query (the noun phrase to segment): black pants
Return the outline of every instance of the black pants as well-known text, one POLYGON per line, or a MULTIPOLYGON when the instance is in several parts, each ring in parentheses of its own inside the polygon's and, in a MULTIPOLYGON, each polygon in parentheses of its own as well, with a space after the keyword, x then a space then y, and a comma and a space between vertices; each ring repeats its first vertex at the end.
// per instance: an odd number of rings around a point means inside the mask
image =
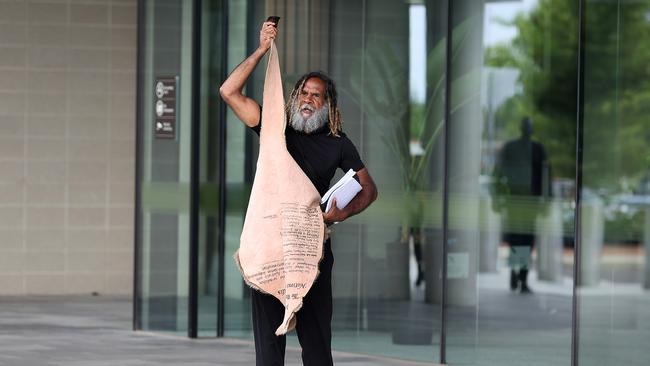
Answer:
MULTIPOLYGON (((302 350, 302 360, 304 366, 329 366, 333 365, 331 350, 332 289, 331 284, 331 274, 333 263, 333 256, 329 239, 324 245, 324 257, 321 261, 319 267, 320 272, 315 282, 303 300, 303 307, 296 313, 297 319, 296 330, 302 350)), ((275 331, 282 322, 284 315, 284 307, 280 301, 272 296, 252 290, 252 314, 257 366, 284 366, 284 361, 286 342, 286 336, 276 336, 275 331)))

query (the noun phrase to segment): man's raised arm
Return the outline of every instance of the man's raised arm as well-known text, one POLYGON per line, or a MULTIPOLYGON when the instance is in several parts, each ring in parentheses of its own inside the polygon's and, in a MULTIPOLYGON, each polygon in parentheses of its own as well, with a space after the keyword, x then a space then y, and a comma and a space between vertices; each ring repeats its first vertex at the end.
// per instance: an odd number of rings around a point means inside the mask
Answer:
POLYGON ((240 120, 250 127, 254 127, 259 123, 260 117, 260 109, 258 103, 248 97, 243 95, 242 91, 245 84, 259 62, 271 46, 271 42, 277 37, 277 29, 272 21, 263 23, 260 33, 260 45, 251 55, 240 64, 233 71, 220 87, 220 94, 224 100, 231 108, 240 120))

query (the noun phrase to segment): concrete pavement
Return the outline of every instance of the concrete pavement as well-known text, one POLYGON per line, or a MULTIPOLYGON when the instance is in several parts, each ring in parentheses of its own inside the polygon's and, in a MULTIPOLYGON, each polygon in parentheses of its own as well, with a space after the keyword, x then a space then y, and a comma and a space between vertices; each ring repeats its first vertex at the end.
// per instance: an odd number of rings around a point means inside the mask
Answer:
MULTIPOLYGON (((73 296, 69 297, 0 297, 0 366, 143 366, 166 365, 203 366, 219 366, 254 365, 254 354, 252 342, 246 340, 224 339, 206 339, 192 340, 185 337, 131 331, 131 300, 126 298, 73 296)), ((348 353, 334 352, 335 365, 348 366, 431 365, 348 353)), ((286 366, 301 365, 299 349, 287 347, 286 366)))

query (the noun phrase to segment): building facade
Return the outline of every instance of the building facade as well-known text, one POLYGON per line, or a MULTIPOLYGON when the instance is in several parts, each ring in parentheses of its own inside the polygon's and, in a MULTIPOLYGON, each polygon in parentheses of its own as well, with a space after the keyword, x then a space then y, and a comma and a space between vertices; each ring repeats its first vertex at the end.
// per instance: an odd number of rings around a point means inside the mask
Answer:
MULTIPOLYGON (((270 15, 280 15, 278 47, 286 94, 305 71, 322 70, 336 81, 346 133, 358 148, 380 191, 380 197, 366 212, 338 225, 333 232, 334 350, 453 365, 648 365, 650 357, 644 349, 650 339, 650 164, 648 109, 650 9, 649 0, 483 0, 0 0, 0 231, 0 295, 51 294, 134 294, 134 329, 190 336, 251 338, 250 290, 243 282, 232 258, 238 244, 256 164, 258 140, 225 106, 217 90, 228 74, 257 47, 260 24, 270 15)), ((264 60, 245 87, 246 94, 261 102, 264 60)))
POLYGON ((0 247, 0 295, 63 294, 131 294, 133 278, 133 235, 135 143, 135 118, 137 7, 136 1, 119 0, 111 1, 54 0, 50 1, 4 0, 0 2, 0 144, 0 222, 2 243, 0 247))
MULTIPOLYGON (((537 0, 516 1, 432 0, 287 1, 170 1, 140 1, 137 257, 135 328, 204 337, 251 337, 250 293, 231 258, 238 246, 247 200, 255 170, 258 140, 221 102, 217 89, 228 74, 257 47, 260 24, 270 15, 280 15, 278 46, 286 93, 302 73, 322 69, 336 81, 347 135, 355 142, 380 191, 380 198, 365 212, 337 226, 333 232, 334 349, 457 365, 536 364, 572 365, 647 364, 649 355, 639 349, 650 339, 648 249, 648 139, 644 104, 650 57, 639 38, 650 34, 650 2, 537 0), (157 114, 154 104, 169 106, 168 113, 157 114), (170 91, 156 96, 156 87, 170 91)), ((246 94, 261 102, 264 61, 246 85, 246 94)))

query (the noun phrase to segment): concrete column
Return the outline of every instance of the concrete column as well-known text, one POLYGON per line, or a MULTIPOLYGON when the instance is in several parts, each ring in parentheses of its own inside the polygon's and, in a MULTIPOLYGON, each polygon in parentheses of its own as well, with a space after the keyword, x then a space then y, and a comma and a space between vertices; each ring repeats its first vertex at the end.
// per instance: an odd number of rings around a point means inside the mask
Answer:
POLYGON ((498 250, 501 239, 501 220, 500 215, 492 210, 492 198, 488 196, 481 198, 480 205, 480 215, 482 228, 480 233, 479 258, 479 271, 484 273, 497 271, 498 254, 498 250))
POLYGON ((555 201, 550 204, 547 216, 539 216, 536 221, 536 242, 538 279, 553 282, 562 280, 562 245, 563 235, 560 202, 555 201))
POLYGON ((645 245, 645 274, 643 277, 643 288, 650 289, 650 206, 645 206, 644 212, 645 214, 645 224, 643 227, 643 242, 645 245))
POLYGON ((447 285, 448 305, 469 306, 476 306, 480 223, 479 218, 480 194, 479 180, 481 168, 483 119, 480 98, 481 82, 481 75, 483 64, 483 2, 470 0, 454 1, 454 12, 452 19, 455 33, 451 36, 461 40, 454 43, 456 47, 451 67, 451 114, 448 122, 449 134, 449 156, 446 157, 449 163, 449 230, 447 246, 448 250, 448 268, 447 285), (458 26, 464 22, 468 22, 465 30, 458 26))
POLYGON ((582 203, 581 232, 582 234, 581 247, 580 281, 579 286, 594 286, 599 283, 601 258, 604 238, 604 229, 603 206, 602 201, 598 198, 590 198, 582 203))
POLYGON ((425 301, 431 303, 440 304, 442 297, 442 233, 441 229, 426 228, 423 234, 423 253, 425 272, 425 301))

